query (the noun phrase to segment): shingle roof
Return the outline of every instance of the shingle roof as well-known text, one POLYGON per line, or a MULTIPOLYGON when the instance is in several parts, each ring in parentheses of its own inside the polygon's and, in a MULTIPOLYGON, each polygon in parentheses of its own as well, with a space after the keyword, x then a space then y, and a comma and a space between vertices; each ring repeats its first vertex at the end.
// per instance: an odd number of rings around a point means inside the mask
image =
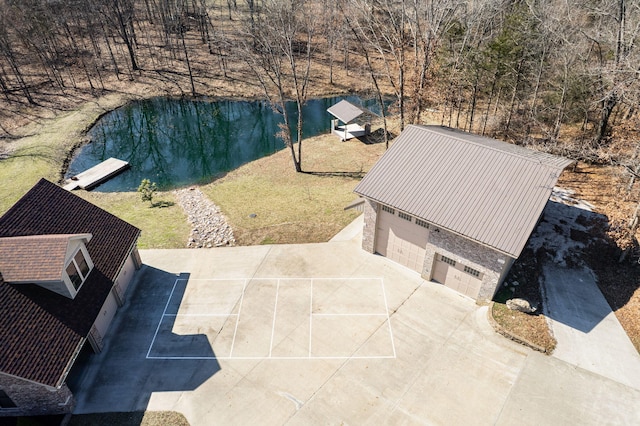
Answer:
POLYGON ((345 100, 341 100, 341 101, 326 110, 331 114, 343 122, 347 123, 354 119, 363 114, 363 111, 359 108, 345 100))
POLYGON ((67 366, 89 332, 110 290, 123 262, 133 248, 140 232, 137 228, 48 181, 42 179, 9 210, 0 219, 0 237, 59 234, 92 234, 93 238, 85 245, 95 266, 73 300, 33 284, 11 285, 0 279, 0 372, 20 377, 50 386, 58 386, 62 384, 67 366))
POLYGON ((493 248, 515 258, 519 256, 539 218, 555 184, 563 169, 571 164, 571 160, 456 130, 435 126, 411 126, 406 128, 354 190, 358 194, 398 209, 493 248))
POLYGON ((84 237, 90 239, 90 234, 63 234, 61 235, 45 235, 14 237, 0 237, 0 271, 5 281, 10 283, 44 281, 62 281, 65 264, 67 249, 72 238, 84 237))

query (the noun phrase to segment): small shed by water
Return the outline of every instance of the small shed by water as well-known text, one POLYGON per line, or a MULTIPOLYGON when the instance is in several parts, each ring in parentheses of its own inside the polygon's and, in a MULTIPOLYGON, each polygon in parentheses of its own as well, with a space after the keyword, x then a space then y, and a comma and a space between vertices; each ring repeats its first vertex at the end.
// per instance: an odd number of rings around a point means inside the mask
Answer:
POLYGON ((331 120, 331 132, 340 137, 341 141, 345 141, 349 139, 366 135, 370 133, 370 124, 368 123, 363 126, 353 121, 365 113, 366 112, 346 100, 342 100, 326 110, 335 118, 331 120))

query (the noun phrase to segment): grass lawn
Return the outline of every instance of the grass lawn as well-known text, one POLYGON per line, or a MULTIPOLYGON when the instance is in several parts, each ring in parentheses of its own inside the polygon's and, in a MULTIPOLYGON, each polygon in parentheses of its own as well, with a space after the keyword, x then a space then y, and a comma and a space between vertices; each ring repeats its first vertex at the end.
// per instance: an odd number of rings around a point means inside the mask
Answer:
POLYGON ((353 189, 362 176, 375 162, 384 151, 384 144, 365 144, 355 139, 342 143, 335 136, 323 135, 303 141, 303 169, 309 173, 295 173, 289 151, 284 150, 241 167, 200 189, 221 208, 232 226, 236 240, 241 245, 317 242, 327 241, 357 216, 356 211, 344 211, 344 207, 356 198, 353 189))
POLYGON ((4 182, 0 187, 0 216, 8 209, 42 177, 56 183, 60 178, 61 171, 65 160, 74 146, 81 144, 84 139, 86 131, 102 114, 123 104, 129 98, 122 94, 112 94, 101 98, 93 102, 88 102, 79 106, 77 110, 61 113, 52 118, 45 118, 33 122, 15 132, 16 138, 0 140, 0 182, 4 182))
MULTIPOLYGON (((303 169, 308 173, 295 173, 289 151, 283 150, 268 157, 249 163, 202 187, 203 192, 219 206, 232 226, 238 243, 242 245, 273 243, 297 243, 326 241, 357 216, 357 212, 342 209, 355 198, 353 187, 384 151, 384 144, 366 144, 356 139, 343 143, 331 135, 324 135, 303 141, 303 169)), ((1 150, 6 156, 0 160, 0 181, 5 183, 0 188, 0 216, 7 210, 42 177, 54 182, 59 180, 64 162, 72 148, 82 143, 86 131, 101 114, 122 104, 128 99, 123 95, 114 94, 83 105, 76 111, 61 114, 54 118, 46 119, 23 128, 21 138, 2 141, 1 150)), ((155 203, 163 206, 150 207, 149 203, 143 203, 137 193, 105 193, 80 191, 74 193, 138 227, 142 230, 139 248, 185 248, 191 228, 185 214, 171 192, 158 193, 154 199, 155 203)))
POLYGON ((155 248, 185 248, 190 229, 184 210, 177 204, 173 192, 158 192, 154 197, 154 203, 155 207, 151 207, 150 202, 142 202, 140 196, 137 192, 114 193, 89 192, 80 190, 73 193, 143 230, 137 246, 142 249, 155 248))

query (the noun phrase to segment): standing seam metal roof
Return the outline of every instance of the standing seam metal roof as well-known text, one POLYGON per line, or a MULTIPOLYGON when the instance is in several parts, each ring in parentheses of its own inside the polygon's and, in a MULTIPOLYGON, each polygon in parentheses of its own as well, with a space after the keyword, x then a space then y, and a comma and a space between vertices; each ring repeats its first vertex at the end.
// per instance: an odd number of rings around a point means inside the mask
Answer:
POLYGON ((536 224, 563 169, 573 162, 569 159, 531 150, 504 142, 444 127, 411 125, 406 128, 354 190, 360 195, 391 206, 439 226, 491 247, 515 258, 519 256, 536 224))
POLYGON ((341 100, 341 101, 326 110, 328 112, 343 122, 347 123, 354 119, 363 114, 362 110, 349 102, 345 100, 341 100))

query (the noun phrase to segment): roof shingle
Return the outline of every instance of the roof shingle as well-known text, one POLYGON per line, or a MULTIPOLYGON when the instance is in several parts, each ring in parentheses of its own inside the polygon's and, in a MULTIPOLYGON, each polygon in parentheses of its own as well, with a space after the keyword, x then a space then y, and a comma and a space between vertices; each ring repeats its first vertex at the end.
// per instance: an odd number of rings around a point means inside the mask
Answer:
POLYGON ((95 266, 73 300, 32 284, 11 285, 0 279, 0 309, 3 313, 0 317, 0 372, 23 378, 53 387, 61 385, 67 365, 89 332, 110 290, 123 262, 135 245, 140 232, 137 228, 48 181, 42 179, 0 218, 0 237, 11 237, 65 234, 92 234, 93 238, 85 245, 95 266))
POLYGON ((63 281, 63 270, 65 266, 66 254, 70 238, 81 237, 86 234, 66 235, 45 235, 14 237, 0 237, 0 271, 5 281, 10 283, 44 281, 63 281))

